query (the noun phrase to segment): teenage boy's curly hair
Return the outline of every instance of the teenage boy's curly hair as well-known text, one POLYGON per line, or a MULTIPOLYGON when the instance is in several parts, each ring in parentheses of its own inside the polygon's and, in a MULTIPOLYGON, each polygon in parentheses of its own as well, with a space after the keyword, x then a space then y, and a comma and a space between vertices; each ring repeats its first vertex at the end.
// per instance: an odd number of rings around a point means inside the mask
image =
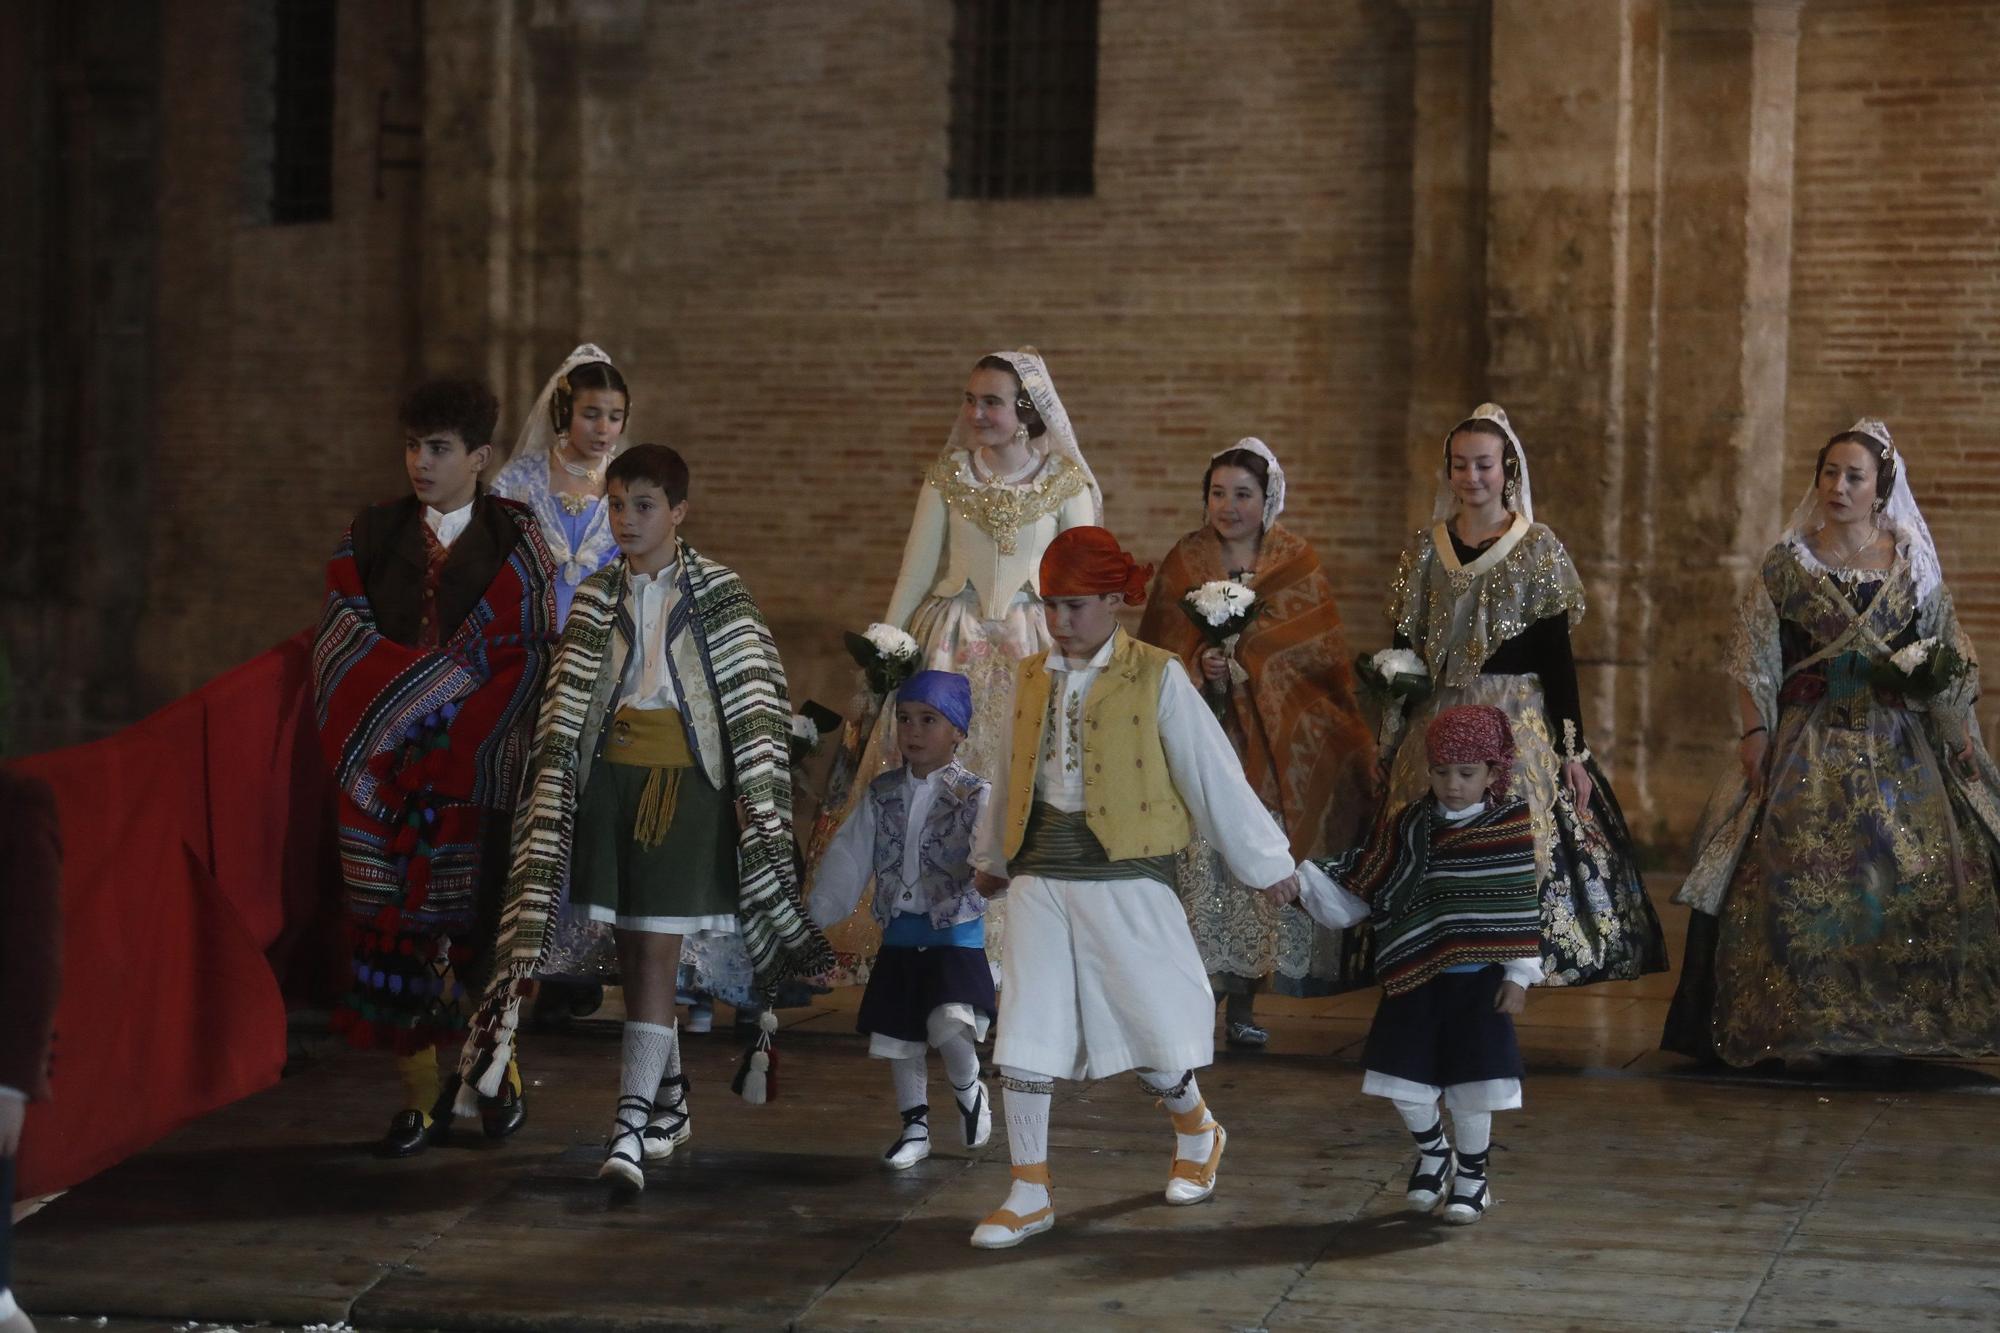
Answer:
POLYGON ((670 506, 678 506, 687 499, 690 483, 689 469, 679 453, 670 447, 655 443, 641 443, 626 450, 609 465, 606 475, 607 485, 614 481, 628 485, 636 480, 651 483, 663 491, 670 506))
POLYGON ((400 420, 403 427, 420 435, 449 431, 457 433, 469 452, 492 443, 499 416, 498 402, 491 390, 481 381, 459 378, 440 378, 422 382, 407 395, 401 407, 400 420))

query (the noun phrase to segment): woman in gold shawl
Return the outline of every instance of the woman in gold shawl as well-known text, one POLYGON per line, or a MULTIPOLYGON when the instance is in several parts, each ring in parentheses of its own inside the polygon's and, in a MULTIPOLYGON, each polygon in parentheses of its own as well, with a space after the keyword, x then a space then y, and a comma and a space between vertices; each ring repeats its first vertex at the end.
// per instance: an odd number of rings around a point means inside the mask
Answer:
MULTIPOLYGON (((1284 505, 1285 475, 1274 454, 1259 439, 1247 438, 1212 457, 1203 481, 1206 524, 1181 539, 1161 564, 1138 636, 1179 655, 1216 710, 1253 788, 1286 828, 1295 858, 1335 855, 1354 843, 1375 799, 1373 741, 1356 702, 1353 676, 1331 586, 1311 545, 1275 522, 1284 505), (1228 650, 1212 644, 1182 603, 1188 593, 1216 580, 1243 584, 1256 594, 1249 622, 1228 650)), ((1254 991, 1275 970, 1284 989, 1320 994, 1354 982, 1339 933, 1318 928, 1297 908, 1279 908, 1234 884, 1212 849, 1198 840, 1182 857, 1182 899, 1214 988, 1227 998, 1227 1039, 1234 1045, 1261 1046, 1267 1035, 1253 1020, 1254 991)))

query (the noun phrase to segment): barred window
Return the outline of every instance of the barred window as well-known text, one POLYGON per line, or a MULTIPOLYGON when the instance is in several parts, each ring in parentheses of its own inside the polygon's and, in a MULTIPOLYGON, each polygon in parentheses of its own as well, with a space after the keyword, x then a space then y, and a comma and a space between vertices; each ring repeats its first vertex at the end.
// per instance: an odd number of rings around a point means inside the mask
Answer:
POLYGON ((274 224, 328 221, 333 215, 333 169, 336 27, 337 0, 275 0, 275 14, 269 217, 274 224))
POLYGON ((1098 0, 955 0, 948 193, 955 198, 994 199, 1045 196, 1088 196, 1093 192, 1098 18, 1098 0))

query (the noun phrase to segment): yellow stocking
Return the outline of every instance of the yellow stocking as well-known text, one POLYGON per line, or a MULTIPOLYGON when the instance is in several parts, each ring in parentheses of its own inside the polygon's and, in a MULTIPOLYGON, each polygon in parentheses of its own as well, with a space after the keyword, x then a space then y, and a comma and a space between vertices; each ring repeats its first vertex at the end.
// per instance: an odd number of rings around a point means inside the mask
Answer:
POLYGON ((396 1059, 397 1070, 403 1084, 406 1108, 420 1111, 427 1127, 431 1122, 431 1111, 437 1100, 440 1090, 440 1080, 436 1050, 426 1049, 396 1059))

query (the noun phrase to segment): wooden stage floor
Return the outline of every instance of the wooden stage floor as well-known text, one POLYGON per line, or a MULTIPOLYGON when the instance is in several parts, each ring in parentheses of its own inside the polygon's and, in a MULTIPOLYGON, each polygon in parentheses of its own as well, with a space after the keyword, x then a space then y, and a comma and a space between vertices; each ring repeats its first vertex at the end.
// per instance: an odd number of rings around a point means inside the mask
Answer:
MULTIPOLYGON (((1909 1064, 1867 1083, 1700 1076, 1653 1050, 1672 977, 1572 993, 1535 991, 1520 1032, 1531 1066, 1525 1110, 1496 1117, 1493 1210, 1472 1229, 1447 1228, 1404 1208, 1409 1139, 1386 1104, 1360 1096, 1356 1057, 1375 996, 1262 1003, 1276 1033, 1268 1053, 1222 1056, 1201 1082, 1231 1139, 1216 1199, 1187 1210, 1159 1202, 1171 1145, 1166 1121, 1127 1077, 1059 1088, 1051 1143, 1058 1228, 1009 1252, 972 1251, 967 1233, 1007 1190, 1004 1131, 974 1156, 941 1120, 937 1155, 902 1175, 876 1164, 896 1128, 884 1070, 851 1032, 851 997, 790 1014, 780 1101, 750 1109, 725 1090, 737 1043, 726 1033, 687 1038, 696 1135, 631 1206, 612 1206, 592 1177, 615 1090, 618 1042, 610 1024, 531 1041, 530 1125, 507 1145, 450 1146, 398 1164, 373 1160, 362 1141, 380 1130, 393 1084, 385 1059, 328 1050, 271 1091, 212 1116, 52 1203, 16 1229, 16 1289, 45 1330, 100 1326, 127 1332, 347 1323, 359 1330, 945 1329, 1608 1330, 2000 1328, 2000 1065, 1909 1064)), ((950 1095, 934 1069, 933 1100, 950 1095)))

